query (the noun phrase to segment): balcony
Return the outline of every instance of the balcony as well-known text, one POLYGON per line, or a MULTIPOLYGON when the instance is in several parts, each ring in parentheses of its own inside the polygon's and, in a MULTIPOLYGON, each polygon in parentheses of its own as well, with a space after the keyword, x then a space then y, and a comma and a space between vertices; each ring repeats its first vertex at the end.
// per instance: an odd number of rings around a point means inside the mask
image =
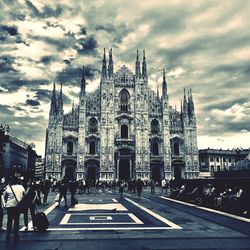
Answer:
POLYGON ((150 158, 153 159, 158 160, 162 160, 163 158, 163 154, 158 154, 158 155, 151 153, 150 154, 150 158))
POLYGON ((134 139, 135 138, 115 138, 115 143, 119 145, 120 144, 134 145, 135 144, 134 139))
POLYGON ((184 159, 184 155, 182 154, 177 154, 179 155, 175 154, 171 154, 172 161, 173 160, 183 160, 184 159))
POLYGON ((95 158, 99 158, 100 156, 100 154, 99 153, 93 154, 87 153, 85 157, 85 159, 95 158))
POLYGON ((70 154, 66 153, 63 153, 62 157, 63 161, 65 159, 76 159, 77 158, 77 154, 75 153, 70 154))

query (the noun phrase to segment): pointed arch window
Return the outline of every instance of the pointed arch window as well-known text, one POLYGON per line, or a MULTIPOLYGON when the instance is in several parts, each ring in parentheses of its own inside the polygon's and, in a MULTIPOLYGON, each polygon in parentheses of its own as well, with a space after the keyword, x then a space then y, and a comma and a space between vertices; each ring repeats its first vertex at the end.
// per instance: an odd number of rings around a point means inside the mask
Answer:
POLYGON ((91 118, 89 121, 89 125, 88 128, 90 133, 97 133, 98 131, 98 127, 97 120, 95 118, 91 118))
POLYGON ((128 112, 129 110, 129 94, 127 90, 122 90, 122 92, 120 94, 120 111, 124 112, 128 112))
POLYGON ((154 141, 151 142, 151 151, 153 155, 159 155, 159 142, 154 140, 154 141))
POLYGON ((92 155, 96 154, 96 142, 94 141, 90 141, 89 147, 89 151, 90 155, 92 155))
POLYGON ((121 128, 121 138, 128 138, 128 126, 126 125, 122 125, 121 128))
POLYGON ((160 128, 159 121, 155 119, 153 121, 152 119, 151 126, 151 133, 154 134, 159 134, 160 132, 160 128))
POLYGON ((67 142, 67 153, 68 155, 72 155, 73 153, 73 140, 72 142, 71 140, 67 142))
POLYGON ((178 142, 174 142, 174 146, 173 144, 174 150, 174 155, 179 155, 180 153, 179 147, 179 143, 178 142))

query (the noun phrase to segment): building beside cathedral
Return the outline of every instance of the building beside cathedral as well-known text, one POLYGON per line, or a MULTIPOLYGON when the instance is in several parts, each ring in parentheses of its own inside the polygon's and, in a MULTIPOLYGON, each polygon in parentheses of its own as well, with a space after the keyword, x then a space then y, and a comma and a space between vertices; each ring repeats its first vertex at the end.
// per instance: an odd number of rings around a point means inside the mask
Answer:
POLYGON ((74 106, 69 113, 64 114, 62 92, 62 84, 59 94, 56 93, 55 84, 52 93, 48 127, 46 133, 46 141, 45 164, 47 177, 87 179, 96 180, 131 179, 135 178, 160 180, 164 178, 169 179, 174 178, 197 178, 199 173, 196 120, 191 90, 184 94, 180 112, 169 105, 168 88, 164 70, 163 73, 162 94, 156 93, 149 87, 145 52, 143 51, 142 67, 140 64, 138 50, 135 65, 135 73, 124 65, 115 73, 111 49, 109 53, 109 57, 107 61, 104 49, 100 85, 93 93, 86 93, 86 82, 83 68, 79 97, 79 104, 74 106))

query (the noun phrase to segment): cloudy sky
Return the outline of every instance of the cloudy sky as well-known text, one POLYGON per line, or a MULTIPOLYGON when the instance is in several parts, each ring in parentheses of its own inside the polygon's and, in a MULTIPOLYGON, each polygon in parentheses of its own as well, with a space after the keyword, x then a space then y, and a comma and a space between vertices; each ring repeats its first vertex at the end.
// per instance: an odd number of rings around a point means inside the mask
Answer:
POLYGON ((99 85, 102 52, 104 47, 108 48, 112 47, 116 70, 125 63, 134 70, 134 65, 136 49, 145 49, 148 64, 149 82, 153 89, 162 82, 161 69, 166 68, 170 100, 170 104, 179 108, 184 88, 192 88, 195 104, 198 127, 198 148, 217 148, 250 147, 250 22, 249 18, 250 8, 250 0, 226 1, 192 1, 176 0, 154 1, 115 0, 111 1, 97 0, 88 1, 68 0, 53 1, 49 0, 0 0, 0 123, 9 124, 13 135, 28 142, 35 142, 37 153, 44 154, 45 130, 47 126, 50 99, 53 81, 58 85, 63 82, 64 101, 67 110, 73 101, 77 102, 82 67, 83 63, 87 70, 87 91, 91 91, 99 85))

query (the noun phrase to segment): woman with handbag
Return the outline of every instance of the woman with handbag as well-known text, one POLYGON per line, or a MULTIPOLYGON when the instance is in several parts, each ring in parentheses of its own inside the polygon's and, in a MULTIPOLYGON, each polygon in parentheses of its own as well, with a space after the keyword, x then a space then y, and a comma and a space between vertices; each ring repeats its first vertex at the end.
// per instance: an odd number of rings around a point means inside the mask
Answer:
POLYGON ((12 224, 14 220, 14 237, 15 239, 19 239, 18 231, 19 229, 19 222, 20 212, 18 207, 17 207, 19 202, 21 201, 25 193, 25 190, 23 186, 18 184, 18 179, 17 177, 13 177, 10 184, 7 188, 4 193, 4 198, 6 203, 7 215, 7 231, 6 240, 9 240, 12 228, 12 224))

